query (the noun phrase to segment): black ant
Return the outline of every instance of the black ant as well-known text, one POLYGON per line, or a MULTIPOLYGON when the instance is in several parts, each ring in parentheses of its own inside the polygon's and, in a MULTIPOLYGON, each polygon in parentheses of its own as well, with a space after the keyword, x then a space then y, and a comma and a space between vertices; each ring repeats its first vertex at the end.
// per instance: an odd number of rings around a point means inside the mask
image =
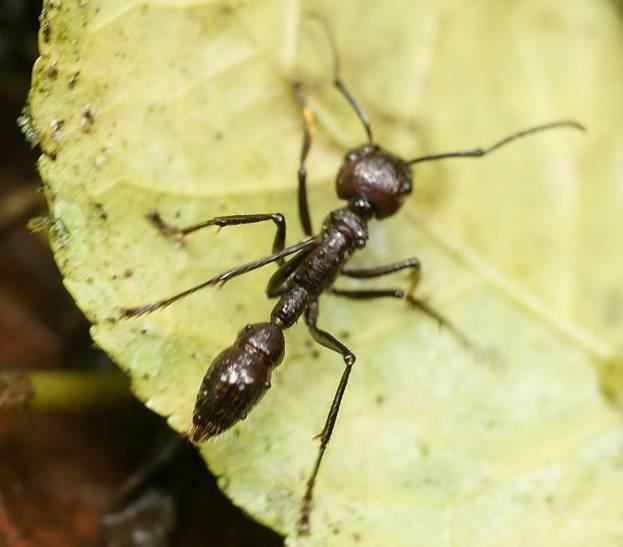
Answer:
POLYGON ((482 157, 516 139, 549 129, 567 127, 584 130, 582 125, 573 121, 558 121, 518 131, 484 148, 428 155, 405 161, 374 142, 371 126, 364 111, 341 79, 337 46, 326 22, 321 20, 327 34, 333 57, 334 69, 333 84, 354 110, 367 133, 367 143, 347 152, 336 178, 336 194, 347 202, 346 206, 328 213, 319 234, 314 235, 308 207, 305 164, 314 132, 314 119, 300 84, 293 84, 302 112, 304 135, 298 169, 298 205, 300 221, 307 239, 285 248, 286 220, 281 213, 222 216, 182 228, 166 224, 155 209, 148 217, 163 234, 180 238, 208 226, 227 226, 272 221, 277 225, 272 254, 226 271, 198 285, 171 297, 141 307, 122 309, 122 317, 140 316, 162 308, 205 287, 224 284, 233 278, 272 263, 277 263, 278 269, 270 278, 266 291, 268 298, 279 298, 267 322, 246 325, 239 333, 235 342, 216 356, 205 375, 195 403, 190 438, 197 444, 218 435, 246 417, 270 387, 271 372, 282 362, 285 351, 284 330, 290 327, 302 316, 315 342, 342 355, 345 366, 321 433, 319 450, 303 496, 298 527, 298 534, 309 534, 311 508, 315 481, 335 424, 341 403, 356 356, 344 343, 317 326, 320 295, 325 292, 348 298, 363 300, 389 297, 403 300, 445 326, 466 345, 470 343, 453 324, 426 303, 401 289, 345 290, 332 287, 339 275, 359 279, 369 279, 408 269, 417 283, 421 263, 414 257, 387 265, 360 269, 346 268, 347 263, 355 251, 365 247, 368 237, 368 220, 388 218, 396 213, 412 190, 411 166, 421 162, 461 157, 482 157))

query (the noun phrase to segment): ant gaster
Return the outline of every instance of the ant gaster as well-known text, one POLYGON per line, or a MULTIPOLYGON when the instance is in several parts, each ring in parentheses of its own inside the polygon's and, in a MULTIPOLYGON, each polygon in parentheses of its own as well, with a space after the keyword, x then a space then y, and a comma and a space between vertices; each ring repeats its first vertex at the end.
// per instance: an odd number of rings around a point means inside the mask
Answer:
POLYGON ((401 299, 435 319, 465 344, 470 344, 455 326, 425 302, 400 289, 349 290, 332 288, 337 276, 368 279, 408 269, 417 281, 421 263, 414 257, 391 264, 369 268, 355 269, 344 267, 354 252, 365 247, 368 237, 368 220, 388 218, 396 213, 412 190, 411 166, 420 162, 460 157, 481 157, 518 138, 549 129, 567 127, 584 130, 583 126, 573 121, 559 121, 529 128, 512 134, 488 147, 419 157, 406 161, 389 152, 374 142, 371 127, 363 110, 340 78, 339 60, 334 39, 327 24, 322 20, 334 58, 334 85, 356 112, 367 134, 367 143, 346 153, 336 179, 337 195, 348 202, 345 206, 329 213, 319 234, 314 235, 308 210, 305 163, 315 128, 313 114, 307 105, 300 83, 294 83, 294 89, 301 106, 304 134, 298 172, 298 201, 300 221, 307 239, 285 248, 286 220, 281 213, 221 216, 182 229, 165 223, 155 209, 147 215, 161 232, 170 236, 181 237, 208 226, 227 226, 272 221, 276 227, 272 254, 229 270, 172 297, 142 307, 122 309, 122 317, 139 316, 162 308, 207 286, 222 285, 233 278, 271 263, 278 263, 278 269, 270 278, 266 291, 269 298, 279 298, 267 322, 246 325, 238 334, 236 341, 214 358, 203 379, 195 404, 190 437, 197 444, 221 433, 246 417, 270 387, 271 372, 282 362, 285 351, 284 330, 292 326, 302 315, 313 338, 321 345, 340 354, 345 366, 321 433, 318 453, 303 496, 297 531, 300 535, 309 533, 311 508, 315 482, 325 451, 330 439, 352 368, 356 360, 355 354, 336 337, 318 327, 319 297, 323 292, 354 299, 370 299, 388 297, 401 299))

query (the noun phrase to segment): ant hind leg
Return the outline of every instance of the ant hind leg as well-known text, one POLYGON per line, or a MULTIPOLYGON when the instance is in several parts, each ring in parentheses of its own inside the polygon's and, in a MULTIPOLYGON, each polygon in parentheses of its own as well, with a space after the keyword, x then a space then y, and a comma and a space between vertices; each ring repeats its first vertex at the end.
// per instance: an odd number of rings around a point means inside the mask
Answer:
POLYGON ((342 399, 345 392, 352 367, 356 360, 355 355, 343 344, 332 335, 316 326, 319 312, 318 301, 314 301, 309 304, 305 317, 306 323, 315 341, 327 348, 342 355, 345 367, 332 402, 322 431, 319 436, 320 444, 315 464, 307 482, 306 490, 302 502, 300 517, 298 524, 298 535, 307 535, 310 531, 310 517, 314 486, 323 457, 333 431, 339 411, 342 399))

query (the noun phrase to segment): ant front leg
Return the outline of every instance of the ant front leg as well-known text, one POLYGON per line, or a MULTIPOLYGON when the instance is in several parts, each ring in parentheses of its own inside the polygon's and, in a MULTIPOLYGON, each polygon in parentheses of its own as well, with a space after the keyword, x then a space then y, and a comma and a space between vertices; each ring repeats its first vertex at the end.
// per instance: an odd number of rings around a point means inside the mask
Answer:
POLYGON ((257 223, 269 220, 273 221, 277 227, 272 249, 272 253, 276 253, 284 249, 285 245, 286 231, 286 221, 284 215, 280 213, 237 215, 221 216, 184 227, 179 227, 166 223, 160 215, 157 209, 152 209, 147 215, 149 219, 162 234, 181 240, 187 235, 191 233, 210 226, 216 226, 220 227, 257 223))
POLYGON ((309 210, 306 183, 307 173, 305 167, 305 162, 309 152, 314 135, 316 130, 314 114, 307 104, 305 96, 300 82, 296 81, 293 85, 295 93, 300 105, 303 121, 303 140, 299 162, 298 177, 298 200, 299 216, 303 231, 307 236, 311 236, 313 232, 309 210))
POLYGON ((342 355, 345 367, 332 402, 322 431, 320 435, 320 444, 318 454, 311 474, 307 482, 305 494, 302 501, 301 512, 298 527, 298 535, 307 535, 310 531, 310 517, 314 486, 325 451, 331 437, 352 367, 356 360, 355 355, 343 344, 332 335, 316 326, 319 312, 318 300, 310 302, 306 312, 305 320, 312 336, 319 344, 342 355))

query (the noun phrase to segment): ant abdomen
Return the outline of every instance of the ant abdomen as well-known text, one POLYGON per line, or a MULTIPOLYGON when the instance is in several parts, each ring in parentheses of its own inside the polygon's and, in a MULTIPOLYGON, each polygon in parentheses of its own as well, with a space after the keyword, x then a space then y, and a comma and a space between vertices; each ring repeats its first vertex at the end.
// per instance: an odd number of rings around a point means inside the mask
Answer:
POLYGON ((223 351, 215 358, 206 373, 197 397, 193 414, 193 424, 190 435, 194 442, 201 442, 226 430, 239 421, 245 418, 249 411, 255 406, 270 387, 271 371, 282 362, 284 356, 285 344, 282 328, 272 323, 247 324, 239 333, 234 344, 223 351))

